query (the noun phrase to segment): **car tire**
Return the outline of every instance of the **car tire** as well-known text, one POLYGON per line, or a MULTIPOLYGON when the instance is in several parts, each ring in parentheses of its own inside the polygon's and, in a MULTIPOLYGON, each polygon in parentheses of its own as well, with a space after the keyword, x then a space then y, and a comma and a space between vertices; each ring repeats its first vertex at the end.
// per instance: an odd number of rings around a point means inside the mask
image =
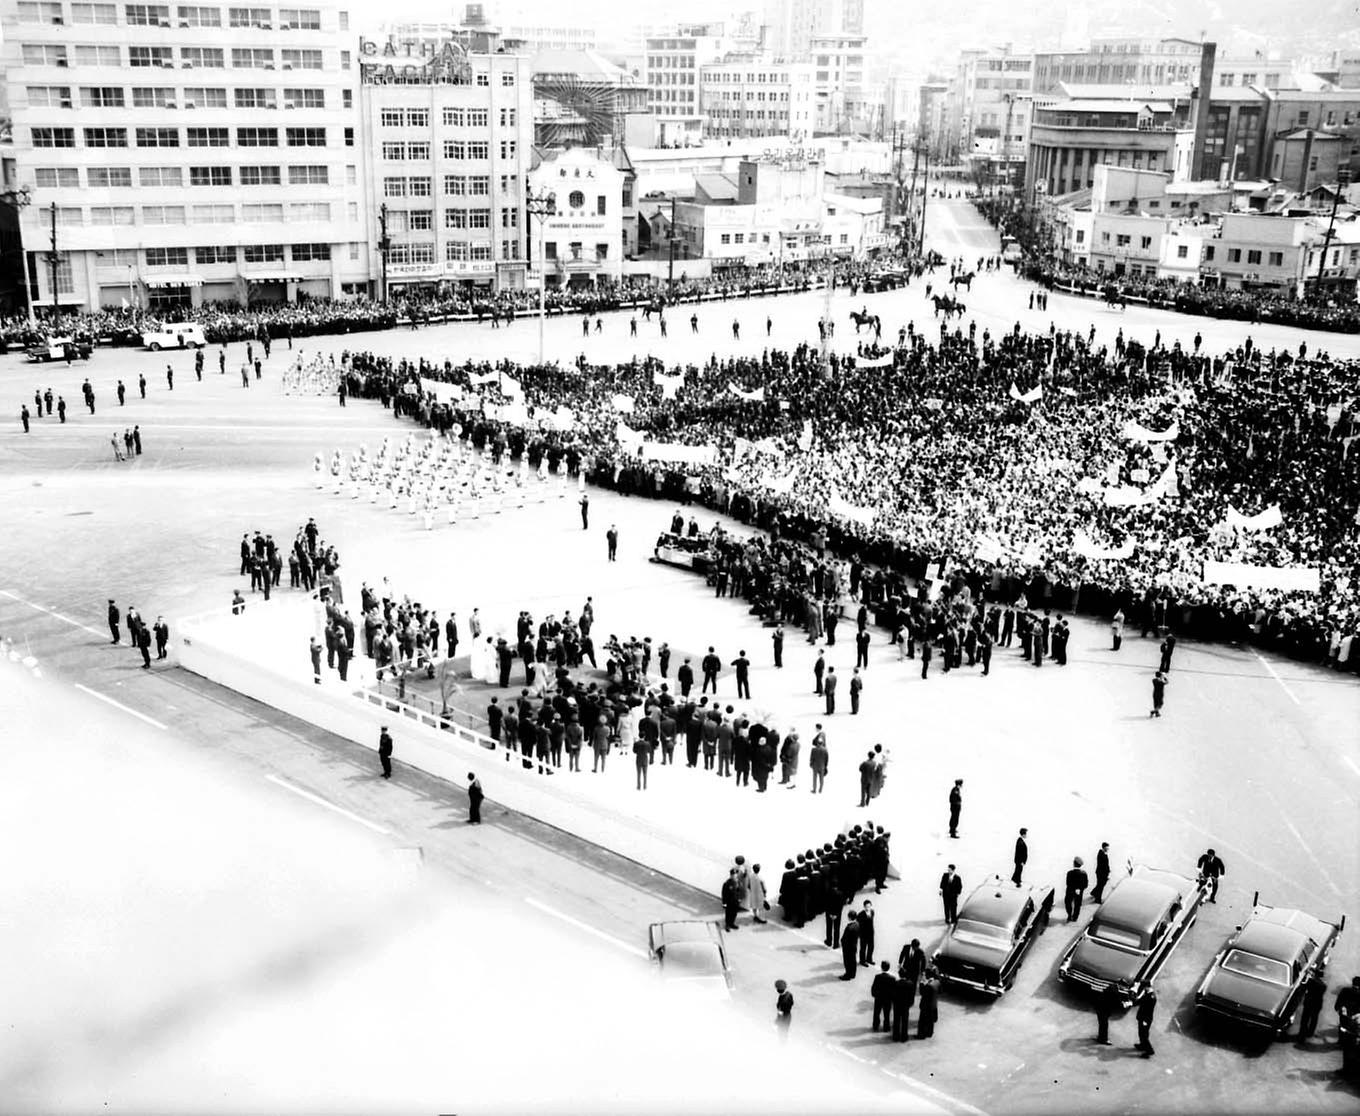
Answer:
POLYGON ((161 349, 161 345, 157 342, 153 342, 148 346, 151 352, 159 352, 161 349))

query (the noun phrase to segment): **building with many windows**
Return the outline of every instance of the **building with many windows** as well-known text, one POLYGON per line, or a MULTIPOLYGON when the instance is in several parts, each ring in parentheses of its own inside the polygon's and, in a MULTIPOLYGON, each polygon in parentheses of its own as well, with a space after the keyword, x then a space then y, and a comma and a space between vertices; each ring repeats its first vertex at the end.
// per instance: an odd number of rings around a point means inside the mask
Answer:
POLYGON ((529 59, 523 55, 469 51, 455 40, 398 42, 364 42, 360 94, 361 141, 368 153, 366 163, 367 188, 378 218, 370 225, 381 293, 439 288, 453 283, 519 290, 525 286, 525 183, 533 155, 533 92, 529 59), (383 230, 388 242, 383 259, 383 230))
POLYGON ((819 133, 846 134, 864 128, 867 96, 865 57, 867 38, 861 34, 838 33, 812 36, 809 47, 813 67, 814 127, 819 133))
POLYGON ((700 99, 705 139, 719 139, 777 136, 800 142, 813 136, 813 66, 807 62, 788 62, 750 53, 730 53, 700 69, 700 99))
POLYGON ((544 150, 528 178, 535 193, 553 199, 553 212, 541 220, 535 216, 530 234, 533 266, 536 275, 540 258, 543 262, 548 287, 581 287, 617 283, 621 278, 625 246, 623 237, 625 174, 615 163, 612 153, 593 148, 577 147, 564 150, 544 150))
POLYGON ((700 98, 700 72, 703 67, 718 58, 724 50, 723 24, 680 25, 674 32, 648 37, 645 41, 645 81, 649 90, 651 111, 657 120, 657 146, 692 145, 702 141, 704 121, 700 98))
POLYGON ((162 309, 214 300, 241 304, 366 292, 369 266, 354 89, 357 65, 347 12, 323 1, 309 7, 237 6, 226 3, 119 3, 84 0, 2 0, 3 67, 14 115, 16 180, 32 189, 32 203, 20 222, 36 306, 58 303, 90 309, 134 303, 162 309), (55 267, 47 258, 55 240, 55 267))

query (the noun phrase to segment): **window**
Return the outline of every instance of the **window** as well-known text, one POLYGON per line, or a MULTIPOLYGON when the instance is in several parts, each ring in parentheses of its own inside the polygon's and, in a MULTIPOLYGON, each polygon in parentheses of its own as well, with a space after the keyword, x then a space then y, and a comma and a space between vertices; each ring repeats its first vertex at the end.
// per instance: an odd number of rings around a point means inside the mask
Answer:
POLYGON ((505 229, 517 229, 519 226, 519 209, 512 207, 505 207, 501 209, 501 227, 505 229))
POLYGON ((349 31, 349 15, 348 11, 340 11, 338 14, 339 30, 344 31, 349 31))
POLYGON ((109 3, 73 3, 71 8, 73 24, 113 25, 117 23, 116 15, 116 5, 109 3))
POLYGON ((1273 251, 1268 253, 1268 262, 1271 267, 1279 267, 1283 266, 1283 251, 1273 251))
POLYGON ((1177 259, 1184 259, 1188 258, 1188 245, 1177 245, 1177 259))
POLYGON ((357 166, 350 164, 345 166, 346 185, 353 186, 357 184, 357 166))
POLYGON ((280 9, 279 16, 281 26, 293 29, 314 30, 321 30, 320 10, 316 9, 280 9))
POLYGON ((515 85, 515 73, 512 71, 504 71, 501 75, 501 86, 506 87, 511 87, 515 85))
POLYGON ((231 52, 231 64, 233 68, 251 68, 274 69, 274 53, 272 49, 266 48, 233 48, 231 52))
POLYGON ((384 180, 384 188, 383 192, 385 197, 403 197, 407 195, 407 185, 405 177, 386 177, 384 180))
POLYGON ((322 261, 329 260, 331 256, 330 245, 326 243, 291 244, 290 252, 293 262, 322 261))
POLYGON ((239 185, 244 186, 276 186, 281 184, 281 172, 279 167, 275 165, 248 165, 239 167, 239 185))
MULTIPOLYGON (((76 64, 82 66, 118 68, 121 64, 120 48, 116 46, 75 46, 76 64)), ((65 47, 47 48, 59 50, 62 59, 54 64, 66 65, 65 47)), ((25 47, 24 62, 29 65, 28 53, 29 48, 25 47)))
POLYGON ((329 183, 328 165, 290 165, 288 169, 288 179, 290 185, 306 184, 313 185, 325 185, 329 183))
POLYGON ((467 158, 470 160, 485 160, 489 158, 489 143, 483 142, 473 142, 467 144, 467 158))
POLYGON ((355 144, 355 129, 352 127, 344 127, 344 142, 346 147, 353 147, 355 144))
POLYGON ((232 185, 232 175, 230 166, 190 166, 189 171, 189 186, 208 186, 223 187, 232 185))
MULTIPOLYGON (((27 66, 68 66, 67 51, 65 45, 49 44, 23 44, 21 54, 23 64, 27 66)), ((115 57, 113 64, 117 64, 117 48, 111 48, 115 57)))
POLYGON ((274 90, 265 88, 236 88, 234 92, 234 104, 237 109, 275 109, 277 105, 274 90))
POLYGON ((191 6, 179 6, 177 10, 180 27, 221 27, 221 10, 215 7, 191 6))
POLYGON ((1140 247, 1145 250, 1151 248, 1152 240, 1151 236, 1142 236, 1140 239, 1140 247))
POLYGON ((519 258, 519 242, 516 240, 501 240, 501 259, 511 260, 519 258))
POLYGON ((601 216, 606 215, 606 204, 607 206, 606 196, 602 195, 597 195, 596 214, 601 216))
POLYGON ((129 65, 133 67, 165 67, 174 65, 171 47, 153 46, 131 46, 129 50, 129 65))
POLYGON ((446 262, 464 262, 468 257, 468 250, 469 246, 466 242, 456 241, 446 242, 446 262))
POLYGON ((467 192, 467 180, 465 176, 451 175, 445 175, 443 178, 443 192, 448 195, 459 196, 464 196, 467 192))
POLYGON ((404 161, 405 157, 406 145, 402 142, 384 142, 382 145, 382 158, 387 161, 404 161))
POLYGON ((1247 255, 1247 263, 1250 265, 1259 265, 1261 262, 1261 250, 1248 250, 1247 255))
POLYGON ((225 68, 224 53, 221 48, 199 47, 182 47, 180 53, 182 68, 202 68, 221 69, 225 68))
POLYGON ((91 188, 115 188, 132 187, 131 167, 88 167, 87 172, 87 185, 91 188))
POLYGON ((121 87, 82 87, 80 91, 82 107, 97 108, 120 108, 125 106, 124 92, 121 87))
POLYGON ((745 239, 745 234, 739 232, 734 234, 734 243, 739 244, 744 243, 745 239))
POLYGON ((144 225, 185 225, 185 208, 179 205, 153 206, 143 206, 142 215, 144 225))
POLYGON ((475 74, 475 85, 479 87, 486 87, 490 85, 490 77, 488 73, 484 72, 479 72, 475 74))
POLYGON ((137 147, 178 147, 180 143, 180 128, 139 128, 136 133, 137 147))
POLYGON ((467 210, 461 209, 445 210, 444 219, 445 229, 463 229, 467 227, 467 210))
POLYGON ((480 129, 488 127, 489 123, 489 110, 483 109, 468 109, 466 116, 466 123, 469 128, 480 129))
POLYGON ((501 127, 516 127, 516 110, 503 108, 500 111, 500 123, 501 127))
POLYGON ((605 261, 608 257, 608 244, 603 242, 597 242, 596 247, 596 258, 600 261, 605 261))
POLYGON ((517 189, 517 177, 513 175, 500 175, 500 192, 503 194, 514 194, 517 189))
POLYGON ((581 209, 584 205, 584 195, 580 190, 576 190, 569 193, 568 203, 570 208, 575 209, 581 209))
POLYGON ((63 168, 35 168, 35 183, 38 188, 79 187, 79 174, 76 168, 61 167, 63 168))
POLYGON ((517 153, 517 141, 501 141, 500 146, 500 157, 503 159, 512 159, 516 157, 517 153))
POLYGON ((62 86, 31 86, 26 89, 29 105, 56 108, 73 108, 70 87, 62 86))
POLYGON ((410 231, 431 231, 433 227, 433 212, 429 210, 416 210, 408 212, 408 227, 410 231))
MULTIPOLYGON (((306 202, 302 203, 290 203, 287 208, 289 221, 303 221, 330 222, 331 208, 329 203, 323 202, 306 202)), ((353 203, 355 207, 354 219, 357 219, 357 203, 353 203)))
POLYGON ((323 69, 323 58, 322 51, 317 49, 283 49, 281 57, 284 69, 319 71, 323 69))
MULTIPOLYGON (((346 203, 347 218, 352 223, 358 221, 358 203, 352 201, 346 203)), ((326 219, 329 220, 329 211, 326 219)))
POLYGON ((226 88, 208 87, 185 87, 184 91, 185 103, 184 108, 228 108, 226 88))
POLYGON ((271 127, 239 127, 237 131, 237 147, 278 147, 278 129, 271 127))
POLYGON ((1203 257, 1205 261, 1213 261, 1215 257, 1215 246, 1206 246, 1203 250, 1203 257))
POLYGON ((350 51, 346 50, 340 51, 341 67, 344 70, 350 70, 352 67, 352 56, 350 51))
POLYGON ((1127 234, 1116 234, 1116 247, 1127 247, 1131 242, 1131 236, 1127 234))
POLYGON ((406 112, 406 123, 408 127, 425 128, 429 127, 429 111, 426 109, 408 109, 406 112))
POLYGON ((305 108, 314 109, 321 109, 325 107, 325 95, 323 89, 315 88, 285 88, 283 92, 284 108, 289 109, 305 108))
POLYGON ((145 167, 139 168, 138 180, 140 187, 182 187, 182 172, 181 167, 171 167, 145 167))
POLYGON ((326 147, 326 129, 322 127, 305 127, 301 128, 289 127, 286 131, 286 144, 290 147, 326 147))
POLYGON ((1297 114, 1297 124, 1300 126, 1305 126, 1308 124, 1309 114, 1309 110, 1299 110, 1297 114))
POLYGON ((445 159, 464 160, 467 158, 467 144, 462 141, 449 141, 445 140, 443 146, 443 153, 445 159))
POLYGON ((353 90, 345 87, 342 91, 342 108, 349 109, 353 107, 353 90))
POLYGON ((398 109, 382 109, 380 112, 380 125, 384 127, 400 127, 404 125, 404 114, 402 110, 398 109))
POLYGON ((127 128, 95 127, 84 129, 84 146, 92 148, 128 147, 127 128))
POLYGON ((242 221, 249 223, 277 223, 283 220, 284 206, 280 203, 257 203, 242 205, 242 221))
POLYGON ((133 107, 140 108, 175 108, 175 90, 171 87, 134 87, 132 91, 133 107))
POLYGON ((245 264, 277 263, 282 262, 284 257, 283 245, 248 245, 243 248, 243 256, 245 264))
POLYGON ((269 8, 243 8, 231 7, 229 11, 229 26, 235 28, 260 28, 269 29, 271 25, 271 13, 269 8))
POLYGON ((558 258, 558 246, 556 242, 547 242, 544 246, 544 254, 545 258, 555 260, 558 258))
POLYGON ((125 21, 130 26, 170 26, 170 9, 167 5, 147 4, 126 4, 125 9, 125 21))
MULTIPOLYGON (((95 226, 130 226, 134 224, 135 212, 133 206, 97 206, 90 209, 90 225, 95 226)), ((96 260, 96 266, 110 266, 103 258, 105 253, 97 253, 96 260)), ((135 263, 135 253, 130 253, 134 258, 135 263)))
POLYGON ((77 226, 84 224, 84 216, 82 207, 58 207, 55 212, 56 223, 60 225, 77 226))
POLYGON ((124 268, 137 265, 139 255, 136 249, 105 249, 96 251, 95 258, 96 268, 124 268))
POLYGON ((427 142, 412 142, 407 144, 407 155, 410 160, 430 160, 430 144, 427 142))
POLYGON ((570 242, 569 247, 572 260, 579 260, 582 258, 583 246, 583 242, 570 242))
POLYGON ((468 219, 468 227, 473 228, 488 229, 491 225, 491 210, 488 208, 476 208, 467 211, 468 219))
POLYGON ((442 112, 442 121, 444 126, 449 127, 460 127, 464 125, 464 110, 461 108, 444 108, 442 112))
POLYGON ((235 207, 230 204, 214 204, 212 205, 194 205, 191 210, 192 219, 195 224, 212 224, 217 223, 230 224, 235 222, 235 207))
POLYGON ((188 266, 188 249, 183 247, 149 247, 145 249, 146 255, 146 263, 148 267, 165 267, 188 266))
POLYGON ((1241 250, 1236 248, 1229 248, 1227 254, 1229 263, 1237 263, 1241 261, 1241 250))
POLYGON ((195 263, 199 265, 228 264, 236 264, 237 256, 236 247, 231 245, 221 245, 219 246, 203 246, 195 247, 194 251, 195 263))
POLYGON ((429 197, 432 193, 432 181, 428 178, 423 178, 411 177, 408 184, 410 196, 417 197, 429 197))
POLYGON ((186 147, 228 147, 230 142, 229 129, 225 127, 191 127, 186 129, 186 147))

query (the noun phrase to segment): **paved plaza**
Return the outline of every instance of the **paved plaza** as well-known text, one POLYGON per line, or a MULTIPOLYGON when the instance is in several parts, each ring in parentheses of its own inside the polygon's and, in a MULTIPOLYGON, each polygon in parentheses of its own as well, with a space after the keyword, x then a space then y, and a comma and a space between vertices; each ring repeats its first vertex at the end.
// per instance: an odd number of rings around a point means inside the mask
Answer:
MULTIPOLYGON (((929 949, 943 933, 935 884, 945 863, 957 862, 966 887, 1009 869, 1015 830, 1030 828, 1030 877, 1058 883, 1070 860, 1110 841, 1113 857, 1188 872, 1209 845, 1229 864, 1225 886, 1160 979, 1157 1063, 1129 1062, 1133 1019, 1120 1020, 1118 1046, 1092 1046, 1093 1015, 1053 979, 1058 957, 1076 929, 1054 921, 1010 994, 994 1006, 942 995, 940 1028, 931 1044, 886 1045, 868 1032, 867 979, 848 991, 816 925, 744 927, 730 939, 736 984, 733 1042, 767 1031, 777 976, 798 995, 797 1032, 821 1089, 842 1070, 855 1101, 1003 1111, 1126 1111, 1230 1107, 1248 1090, 1253 1108, 1352 1111, 1356 1094, 1334 1083, 1335 1046, 1279 1043, 1257 1058, 1195 1026, 1192 993, 1215 951, 1250 908, 1252 895, 1335 919, 1360 895, 1358 692, 1353 679, 1237 646, 1181 644, 1162 720, 1148 720, 1156 642, 1131 635, 1116 655, 1101 620, 1075 619, 1068 666, 1037 669, 998 647, 989 678, 970 668, 925 680, 875 632, 861 714, 851 717, 847 694, 829 719, 813 691, 813 649, 791 628, 782 671, 771 666, 769 629, 692 574, 648 560, 674 506, 591 489, 591 529, 582 531, 574 493, 426 531, 419 517, 315 486, 311 457, 426 433, 370 401, 284 397, 279 374, 296 354, 360 349, 415 359, 534 359, 538 325, 523 319, 507 330, 466 324, 306 340, 275 349, 262 381, 240 386, 244 345, 231 345, 223 377, 212 349, 200 384, 188 356, 101 349, 87 366, 30 368, 14 355, 0 360, 0 392, 14 404, 49 384, 66 396, 70 417, 0 434, 0 486, 13 528, 0 543, 0 638, 14 641, 0 705, 18 731, 40 738, 5 784, 7 847, 57 841, 20 880, 40 900, 25 921, 0 930, 4 946, 49 917, 76 935, 71 896, 105 905, 105 929, 26 954, 9 949, 1 974, 57 988, 39 1032, 1 1043, 0 1094, 137 1109, 150 1077, 182 1097, 196 1080, 184 1066, 219 1065, 223 1095, 265 1110, 250 1070, 274 1043, 345 1084, 347 1099, 393 1104, 383 1073, 356 1069, 370 1031, 414 1013, 427 1045, 393 1053, 415 1104, 434 1104, 470 1072, 484 1106, 497 1094, 471 1056, 435 1071, 441 1049, 496 1048, 524 1029, 514 1001, 532 1002, 549 1027, 617 1028, 599 1045, 554 1047, 551 1069, 595 1097, 612 1058, 639 1074, 631 1096, 648 1096, 643 1063, 674 1084, 677 1105, 698 1095, 686 1069, 723 1061, 720 1048, 687 1062, 622 1034, 656 1007, 641 951, 651 920, 717 912, 718 875, 705 896, 497 808, 496 768, 482 770, 492 825, 465 830, 462 792, 408 769, 382 787, 373 755, 168 666, 146 674, 128 648, 110 648, 101 617, 108 597, 170 620, 222 610, 238 587, 236 546, 243 531, 270 531, 284 546, 310 516, 339 551, 348 599, 365 579, 464 618, 478 607, 490 633, 595 599, 597 647, 610 633, 669 642, 676 656, 751 657, 753 701, 738 704, 729 671, 719 697, 802 733, 805 769, 797 787, 760 795, 698 770, 653 767, 648 791, 634 791, 631 757, 616 755, 605 775, 558 773, 605 809, 693 840, 721 863, 740 852, 763 865, 773 893, 786 856, 869 818, 891 831, 895 880, 875 901, 881 957, 917 936, 929 949), (854 767, 875 742, 892 751, 883 797, 862 811, 854 767), (808 794, 806 749, 820 720, 833 750, 825 795, 808 794), (136 422, 147 449, 134 462, 115 462, 108 439, 136 422), (966 779, 961 838, 947 839, 947 793, 955 778, 966 779), (609 988, 630 1008, 606 1020, 573 1013, 609 988), (89 980, 98 993, 89 1034, 67 1025, 89 980), (606 563, 604 530, 620 530, 619 562, 606 563), (79 404, 85 375, 98 392, 95 416, 79 404), (262 928, 257 936, 221 933, 230 920, 262 928), (145 932, 163 908, 176 914, 160 932, 145 932), (41 882, 57 877, 70 889, 64 900, 41 882)), ((827 297, 818 293, 674 308, 666 340, 647 322, 630 337, 627 312, 605 315, 603 331, 583 339, 579 317, 548 321, 549 357, 603 362, 652 355, 680 364, 811 341, 827 297)), ((1216 321, 1053 295, 1047 315, 1027 310, 1028 288, 1007 272, 980 275, 964 299, 979 330, 1095 329, 1102 339, 1202 336, 1210 352, 1241 342, 1360 356, 1360 339, 1216 321)), ((285 586, 268 605, 251 597, 243 649, 309 687, 310 606, 285 586)), ((831 296, 838 350, 854 351, 849 311, 863 304, 883 317, 885 340, 907 323, 937 332, 919 281, 903 292, 831 296)), ((971 207, 942 202, 932 213, 933 244, 971 260, 996 244, 971 207)), ((813 1110, 793 1061, 747 1104, 796 1093, 813 1110)), ((1360 937, 1344 934, 1331 967, 1332 985, 1360 969, 1360 937)), ((848 622, 826 660, 848 677, 855 655, 848 622)), ((484 705, 492 690, 465 682, 462 705, 484 705)), ((301 1105, 328 1094, 315 1083, 292 1096, 301 1105)), ((707 1023, 666 1032, 679 1044, 707 1023)), ((1336 1038, 1329 1002, 1321 1037, 1336 1038)))

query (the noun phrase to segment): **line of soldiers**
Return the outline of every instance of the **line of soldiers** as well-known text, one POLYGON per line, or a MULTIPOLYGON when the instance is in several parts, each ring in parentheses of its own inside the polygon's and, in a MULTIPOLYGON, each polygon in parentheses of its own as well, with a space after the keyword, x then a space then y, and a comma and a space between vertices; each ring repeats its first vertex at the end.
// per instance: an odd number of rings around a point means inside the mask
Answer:
POLYGON ((820 914, 825 916, 827 947, 840 948, 842 914, 846 905, 852 903, 857 893, 872 881, 877 894, 884 889, 890 862, 889 845, 891 834, 869 821, 863 826, 855 825, 848 834, 841 834, 818 850, 810 849, 785 862, 779 894, 784 920, 798 927, 820 914))

